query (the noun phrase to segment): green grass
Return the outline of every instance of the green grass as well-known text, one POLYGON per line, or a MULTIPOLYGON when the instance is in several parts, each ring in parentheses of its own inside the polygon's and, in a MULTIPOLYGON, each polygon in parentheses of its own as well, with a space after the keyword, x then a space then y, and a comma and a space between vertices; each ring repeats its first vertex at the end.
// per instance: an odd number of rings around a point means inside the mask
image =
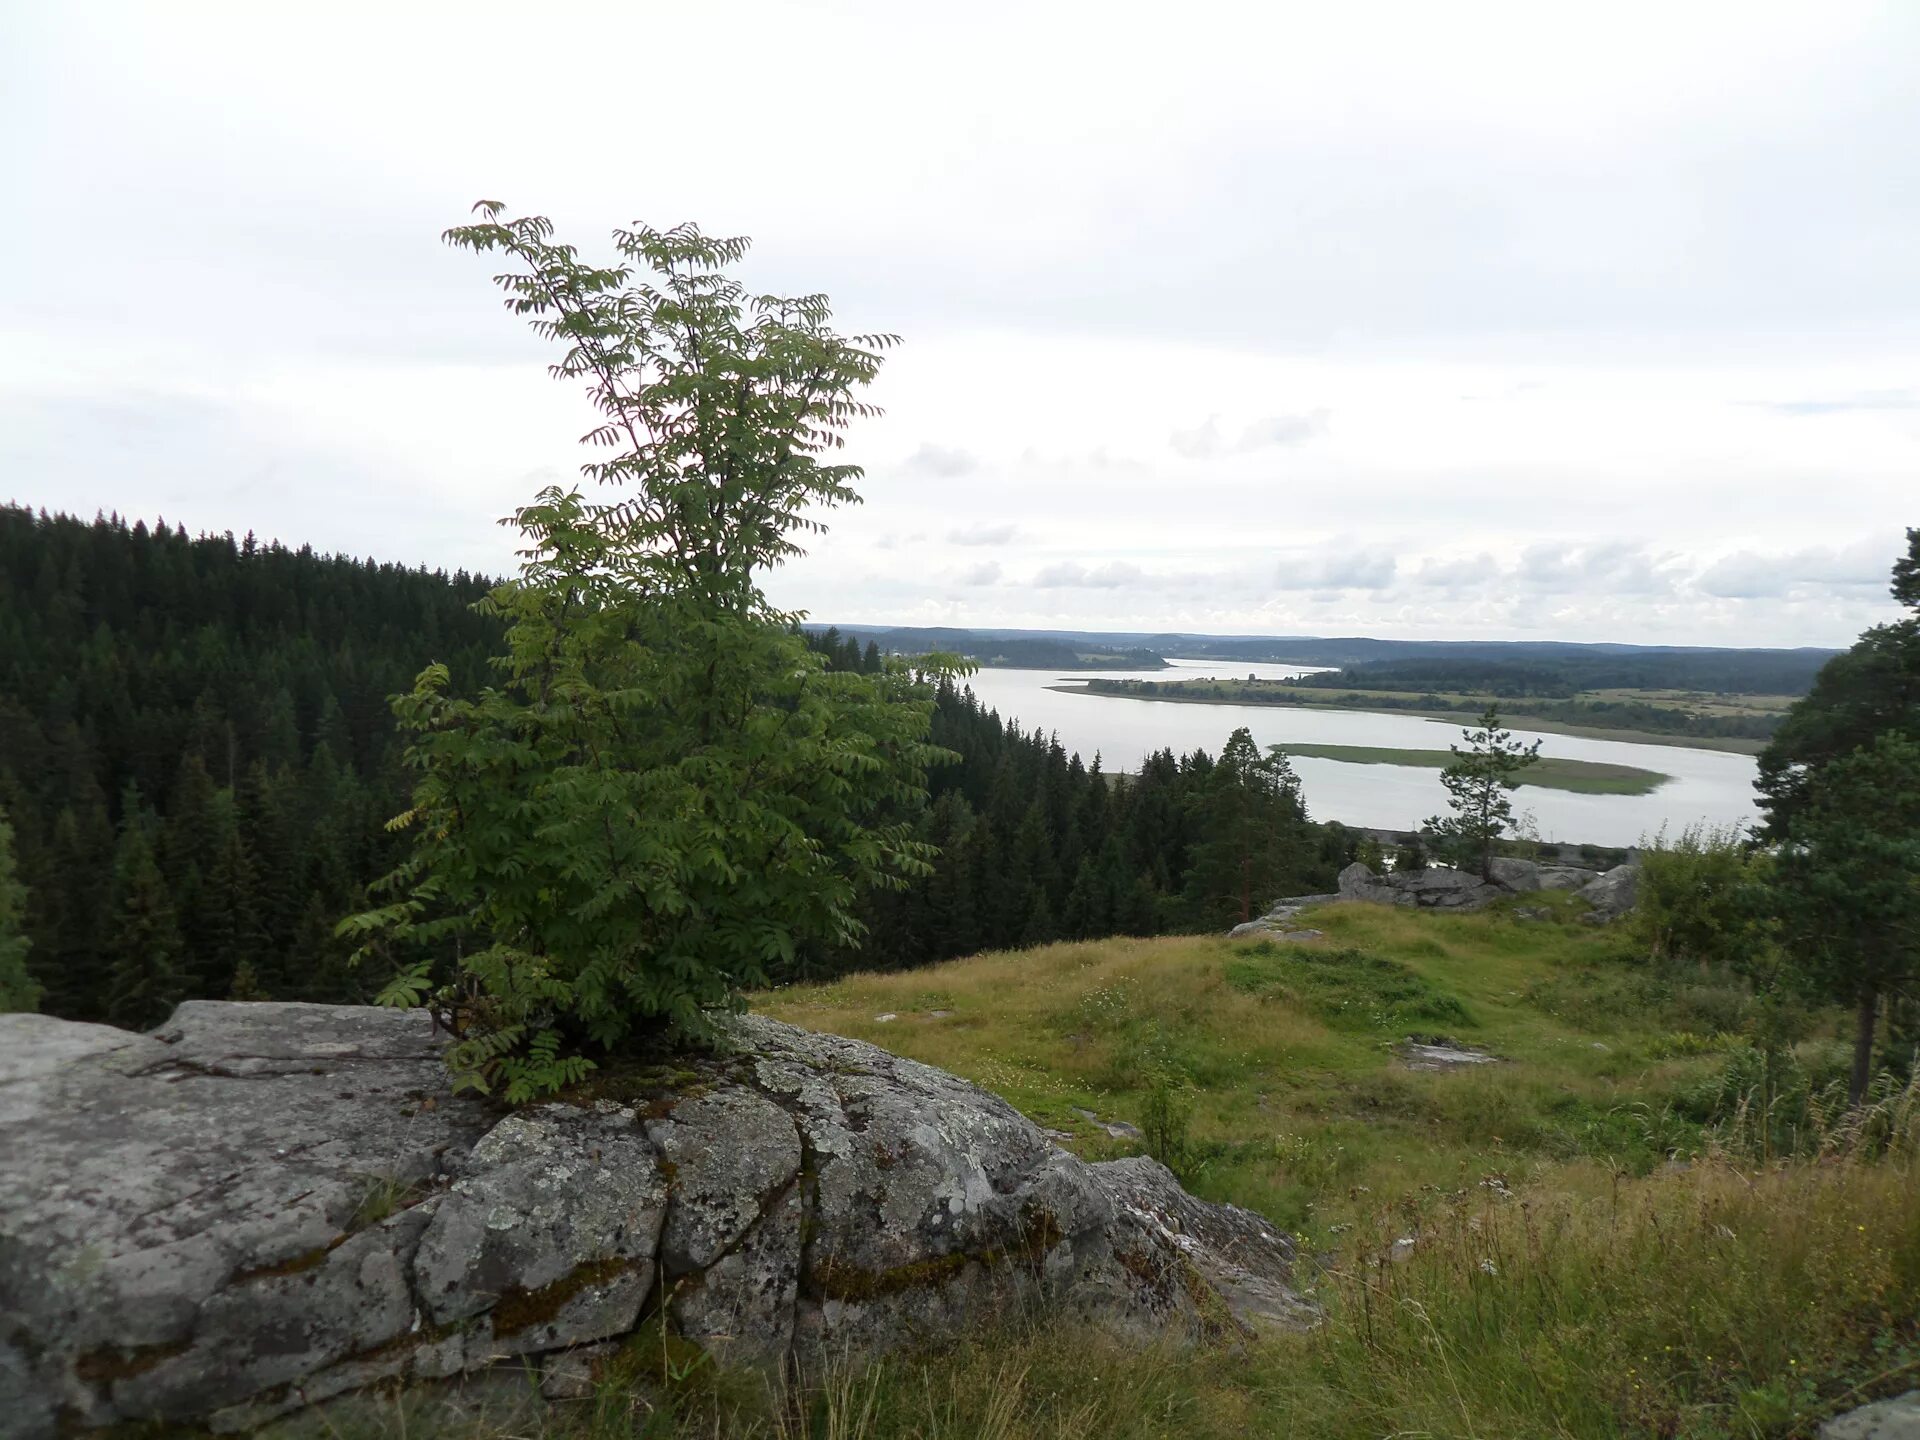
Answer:
MULTIPOLYGON (((1647 795, 1671 779, 1669 775, 1637 767, 1548 756, 1544 756, 1518 774, 1520 785, 1591 794, 1647 795)), ((1287 743, 1281 747, 1290 756, 1325 759, 1358 764, 1383 764, 1439 770, 1454 759, 1448 750, 1373 747, 1327 744, 1287 743)))
MULTIPOLYGON (((813 1440, 1145 1440, 1263 1436, 1356 1440, 1394 1434, 1498 1440, 1811 1436, 1820 1419, 1920 1380, 1920 1091, 1892 1096, 1877 1114, 1871 1150, 1830 1127, 1819 1163, 1758 1161, 1704 1125, 1752 1070, 1755 1004, 1733 976, 1641 962, 1621 931, 1572 924, 1574 903, 1552 896, 1563 923, 1334 904, 1308 916, 1328 940, 1307 945, 1192 937, 1058 945, 761 994, 754 1008, 802 1025, 861 1038, 974 1079, 1096 1159, 1126 1152, 1074 1109, 1143 1124, 1167 1075, 1184 1082, 1194 1109, 1179 1155, 1193 1190, 1259 1210, 1301 1237, 1300 1283, 1327 1311, 1317 1330, 1199 1351, 1127 1343, 1039 1313, 938 1351, 843 1363, 780 1385, 714 1370, 649 1328, 606 1365, 596 1399, 542 1412, 435 1423, 428 1397, 410 1390, 300 1434, 381 1437, 813 1440), (1394 1049, 1408 1035, 1441 1036, 1495 1053, 1505 1063, 1452 1073, 1407 1071, 1394 1049)), ((1815 1012, 1795 1063, 1812 1073, 1831 1070, 1847 1017, 1815 1012)))
POLYGON ((1209 937, 1115 940, 991 954, 911 972, 865 975, 761 996, 757 1008, 804 1026, 851 1035, 965 1076, 1002 1095, 1036 1121, 1075 1135, 1074 1147, 1096 1159, 1118 1151, 1076 1108, 1140 1124, 1154 1074, 1172 1071, 1197 1088, 1192 1138, 1208 1161, 1190 1180, 1200 1193, 1259 1209, 1318 1244, 1370 1210, 1369 1195, 1454 1183, 1463 1172, 1526 1171, 1583 1156, 1645 1173, 1666 1158, 1665 1104, 1715 1073, 1733 1036, 1696 1053, 1668 1043, 1672 1034, 1721 1035, 1742 1025, 1750 1001, 1736 981, 1684 971, 1656 973, 1624 961, 1620 933, 1572 924, 1573 905, 1560 898, 1568 923, 1517 922, 1504 910, 1456 916, 1363 905, 1324 906, 1305 920, 1328 938, 1303 947, 1209 937), (1392 1045, 1412 1034, 1438 1034, 1493 1051, 1514 1063, 1465 1073, 1409 1073, 1393 1060, 1392 1045), (1343 1183, 1365 1190, 1329 1194, 1288 1157, 1299 1145, 1339 1154, 1343 1183))

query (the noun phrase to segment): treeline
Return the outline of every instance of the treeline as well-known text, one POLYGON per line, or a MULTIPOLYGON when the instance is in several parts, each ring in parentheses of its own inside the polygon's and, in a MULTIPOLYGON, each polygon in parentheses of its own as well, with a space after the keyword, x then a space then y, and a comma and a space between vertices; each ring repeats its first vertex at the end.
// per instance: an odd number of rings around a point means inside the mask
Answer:
MULTIPOLYGON (((1367 710, 1476 715, 1486 708, 1484 699, 1458 699, 1436 693, 1357 692, 1330 684, 1309 685, 1293 681, 1235 680, 1154 681, 1150 680, 1094 678, 1084 682, 1089 693, 1182 701, 1283 706, 1325 705, 1367 710)), ((1776 715, 1706 715, 1639 700, 1561 699, 1533 698, 1510 701, 1501 706, 1503 717, 1512 722, 1541 719, 1582 726, 1709 739, 1769 739, 1781 723, 1776 715)))
POLYGON ((1468 691, 1502 697, 1570 697, 1586 690, 1653 689, 1689 692, 1794 695, 1804 694, 1833 652, 1818 650, 1703 650, 1687 649, 1617 650, 1612 647, 1553 647, 1543 655, 1428 654, 1350 663, 1339 670, 1300 677, 1296 684, 1409 691, 1468 691))
POLYGON ((1489 695, 1499 698, 1572 698, 1583 687, 1560 669, 1547 666, 1480 659, 1444 661, 1416 660, 1374 662, 1300 676, 1289 683, 1314 688, 1361 688, 1422 693, 1448 691, 1489 695))
MULTIPOLYGON (((399 856, 386 822, 406 805, 410 784, 388 702, 432 659, 448 664, 460 689, 485 684, 500 627, 469 608, 494 583, 483 576, 430 572, 104 516, 91 522, 0 506, 0 817, 10 820, 28 976, 48 1013, 138 1026, 157 1022, 181 998, 238 996, 349 1002, 367 999, 385 977, 355 971, 332 929, 399 856)), ((939 697, 934 739, 960 757, 937 771, 918 827, 943 850, 932 877, 868 902, 869 937, 861 951, 802 955, 802 972, 912 964, 987 948, 1071 937, 1217 927, 1289 890, 1324 888, 1358 837, 1309 825, 1298 797, 1240 760, 1226 766, 1206 754, 1153 756, 1138 777, 1114 777, 982 708, 968 690, 946 687, 939 697)), ((884 662, 874 642, 829 631, 810 640, 836 666, 873 670, 884 662)))
MULTIPOLYGON (((872 932, 859 954, 818 952, 802 957, 802 973, 828 973, 849 967, 911 965, 993 949, 1120 934, 1144 935, 1223 928, 1258 913, 1278 895, 1330 890, 1339 868, 1352 860, 1363 837, 1338 825, 1313 826, 1285 761, 1259 756, 1244 731, 1236 733, 1218 759, 1202 750, 1181 757, 1166 749, 1147 758, 1137 774, 1110 774, 1040 731, 1027 732, 980 703, 969 689, 946 682, 939 691, 931 739, 959 757, 929 774, 929 805, 919 821, 920 837, 940 847, 933 875, 905 891, 869 897, 866 918, 872 932)), ((878 664, 880 657, 832 631, 809 638, 834 664, 859 668, 878 664)))
POLYGON ((1068 640, 1047 636, 1016 636, 977 632, 947 627, 901 627, 867 634, 885 653, 913 655, 941 652, 959 654, 982 666, 1069 671, 1091 669, 1125 669, 1152 670, 1169 668, 1161 654, 1153 649, 1068 640))
POLYGON ((0 809, 12 822, 30 971, 49 1013, 138 1025, 157 1020, 177 998, 237 994, 346 1001, 370 994, 372 978, 352 973, 332 927, 397 853, 383 823, 400 809, 407 788, 388 702, 429 659, 443 659, 467 685, 481 680, 499 628, 468 608, 493 583, 479 576, 408 569, 219 535, 190 538, 180 527, 103 517, 91 522, 0 506, 0 809))

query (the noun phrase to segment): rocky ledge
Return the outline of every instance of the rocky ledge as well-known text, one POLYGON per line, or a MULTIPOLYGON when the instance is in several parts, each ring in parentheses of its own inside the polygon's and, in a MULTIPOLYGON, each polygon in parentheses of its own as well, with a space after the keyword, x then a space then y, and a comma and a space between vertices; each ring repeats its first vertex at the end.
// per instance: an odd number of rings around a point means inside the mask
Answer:
POLYGON ((1548 890, 1569 890, 1589 905, 1582 918, 1594 924, 1608 924, 1629 912, 1636 902, 1639 865, 1626 863, 1603 873, 1573 866, 1540 864, 1514 857, 1493 860, 1491 880, 1445 866, 1377 873, 1358 861, 1339 872, 1337 894, 1290 897, 1276 901, 1267 914, 1233 928, 1228 938, 1316 939, 1321 932, 1300 927, 1294 920, 1308 906, 1344 900, 1430 909, 1476 910, 1504 897, 1548 890))
POLYGON ((508 1112, 448 1090, 437 1037, 423 1013, 312 1005, 190 1002, 150 1035, 20 1014, 0 1022, 0 1429, 29 1438, 149 1419, 237 1430, 383 1380, 446 1378, 529 1357, 555 1381, 583 1373, 588 1359, 655 1318, 731 1363, 772 1367, 941 1339, 1038 1300, 1123 1334, 1191 1336, 1306 1323, 1312 1312, 1290 1289, 1291 1244, 1255 1215, 1189 1197, 1163 1168, 1144 1157, 1091 1165, 1062 1150, 1004 1102, 951 1075, 857 1042, 750 1016, 733 1023, 722 1052, 672 1071, 605 1079, 598 1097, 508 1112))

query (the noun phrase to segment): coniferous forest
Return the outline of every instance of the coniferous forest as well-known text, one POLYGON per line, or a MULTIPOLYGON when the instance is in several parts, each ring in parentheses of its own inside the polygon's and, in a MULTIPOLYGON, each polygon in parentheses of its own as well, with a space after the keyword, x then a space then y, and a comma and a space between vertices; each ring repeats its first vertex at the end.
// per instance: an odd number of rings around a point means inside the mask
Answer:
MULTIPOLYGON (((405 806, 409 783, 389 703, 430 660, 447 664, 457 690, 485 685, 500 625, 470 608, 495 582, 484 576, 414 569, 107 516, 90 521, 0 506, 0 813, 11 824, 30 979, 45 1012, 138 1027, 158 1022, 183 997, 365 1000, 387 977, 356 970, 334 928, 400 853, 385 823, 405 806)), ((867 934, 859 950, 802 949, 781 979, 913 965, 972 952, 1062 939, 1224 928, 1284 893, 1327 889, 1358 836, 1309 823, 1292 776, 1237 735, 1219 755, 1157 753, 1134 775, 1111 775, 1042 734, 1022 732, 951 683, 940 688, 931 739, 957 757, 934 770, 917 829, 940 850, 931 875, 863 901, 867 934)), ((877 669, 879 649, 830 631, 809 638, 836 668, 877 669)))

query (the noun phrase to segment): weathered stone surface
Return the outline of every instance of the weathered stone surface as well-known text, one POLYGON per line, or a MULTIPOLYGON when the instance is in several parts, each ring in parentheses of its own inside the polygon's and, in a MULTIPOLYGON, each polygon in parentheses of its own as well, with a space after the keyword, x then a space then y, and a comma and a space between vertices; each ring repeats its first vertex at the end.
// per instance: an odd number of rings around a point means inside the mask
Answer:
POLYGON ((422 1014, 331 1007, 192 1003, 149 1036, 28 1016, 0 1016, 0 1429, 29 1438, 150 1418, 241 1431, 385 1379, 429 1380, 488 1371, 515 1354, 551 1356, 549 1393, 578 1393, 588 1382, 587 1343, 618 1339, 653 1313, 729 1361, 771 1365, 942 1338, 990 1320, 999 1307, 1048 1300, 1125 1333, 1197 1332, 1218 1324, 1295 1323, 1307 1312, 1288 1287, 1290 1247, 1255 1217, 1191 1199, 1149 1161, 1089 1167, 1003 1103, 955 1077, 861 1043, 748 1017, 733 1023, 728 1051, 692 1062, 692 1079, 621 1102, 549 1103, 512 1114, 449 1093, 437 1038, 422 1014))
POLYGON ((1501 1063, 1499 1057, 1462 1046, 1409 1040, 1396 1048, 1406 1069, 1416 1071, 1442 1071, 1476 1067, 1488 1064, 1501 1063))
POLYGON ((1637 887, 1640 869, 1636 862, 1618 866, 1595 878, 1575 892, 1578 897, 1589 902, 1594 916, 1603 924, 1618 919, 1632 909, 1637 900, 1637 887))
POLYGON ((1261 1217, 1235 1206, 1199 1201, 1186 1192, 1166 1167, 1147 1157, 1134 1157, 1093 1165, 1094 1177, 1121 1211, 1142 1218, 1168 1235, 1184 1257, 1227 1302, 1238 1319, 1253 1326, 1296 1328, 1311 1322, 1314 1312, 1290 1287, 1293 1246, 1261 1217))
MULTIPOLYGON (((1434 909, 1477 910, 1508 895, 1531 893, 1543 889, 1575 889, 1594 902, 1594 919, 1603 924, 1632 908, 1637 866, 1622 866, 1602 877, 1572 866, 1543 866, 1524 859, 1500 857, 1491 862, 1492 884, 1475 875, 1445 866, 1432 866, 1416 871, 1395 870, 1381 876, 1359 861, 1346 867, 1339 874, 1340 899, 1434 909)), ((1271 930, 1270 918, 1256 923, 1271 930)))
POLYGON ((1533 861, 1509 857, 1495 857, 1489 867, 1492 881, 1511 893, 1527 893, 1541 889, 1543 884, 1540 866, 1533 861))
POLYGON ((1305 909, 1311 906, 1337 901, 1343 897, 1335 893, 1289 897, 1277 900, 1265 914, 1235 927, 1229 933, 1229 938, 1272 938, 1286 940, 1305 940, 1321 938, 1322 932, 1295 924, 1296 917, 1305 909))
POLYGON ((427 1319, 441 1329, 465 1323, 464 1366, 510 1354, 539 1351, 615 1336, 631 1329, 652 1286, 654 1261, 666 1212, 667 1184, 657 1153, 630 1110, 604 1101, 590 1109, 560 1104, 545 1105, 503 1118, 466 1156, 460 1177, 439 1205, 412 1259, 413 1278, 427 1319))
POLYGON ((1920 1440, 1920 1388, 1897 1397, 1857 1408, 1822 1424, 1819 1431, 1820 1440, 1920 1440))
POLYGON ((1550 890, 1577 890, 1597 877, 1598 872, 1582 867, 1563 865, 1543 865, 1538 868, 1539 888, 1550 890))
POLYGON ((1341 870, 1337 878, 1339 894, 1342 899, 1382 904, 1412 906, 1417 903, 1412 893, 1389 884, 1362 862, 1356 861, 1341 870))
MULTIPOLYGON (((428 1184, 453 1154, 464 1153, 493 1121, 479 1105, 447 1096, 438 1045, 425 1014, 281 1004, 238 1006, 189 1001, 157 1033, 139 1035, 30 1015, 0 1016, 0 1227, 0 1342, 32 1357, 30 1387, 52 1411, 84 1426, 137 1415, 180 1418, 221 1408, 283 1378, 286 1369, 389 1338, 395 1280, 367 1241, 350 1244, 370 1190, 428 1184), (257 1354, 219 1354, 216 1343, 245 1326, 238 1315, 256 1301, 265 1343, 257 1354), (330 1329, 326 1335, 287 1318, 299 1305, 291 1280, 330 1329)), ((400 1245, 419 1232, 393 1227, 400 1245)))

